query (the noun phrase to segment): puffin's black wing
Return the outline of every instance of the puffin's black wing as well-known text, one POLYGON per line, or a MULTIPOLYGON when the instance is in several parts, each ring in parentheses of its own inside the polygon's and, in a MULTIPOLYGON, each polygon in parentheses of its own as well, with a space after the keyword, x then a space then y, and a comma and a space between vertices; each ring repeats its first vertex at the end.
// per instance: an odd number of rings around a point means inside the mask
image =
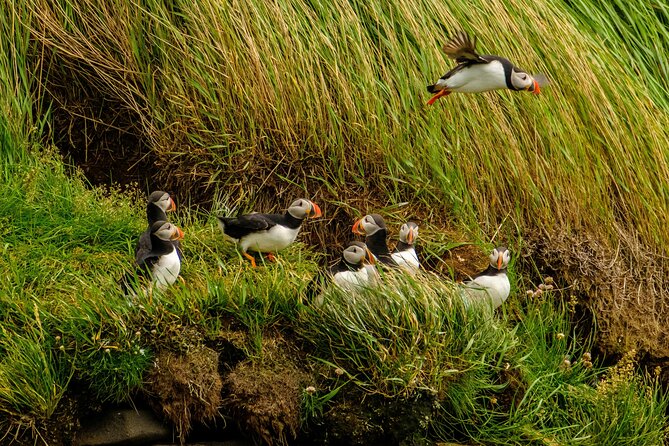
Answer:
POLYGON ((223 225, 225 234, 235 239, 239 239, 253 232, 268 230, 279 223, 281 215, 265 214, 255 213, 257 214, 251 214, 228 218, 219 216, 218 218, 223 225))
POLYGON ((488 63, 488 61, 481 57, 476 51, 476 36, 472 40, 467 33, 463 31, 459 31, 443 46, 443 50, 450 58, 454 59, 460 64, 466 64, 468 65, 480 63, 488 63))
MULTIPOLYGON (((151 246, 143 246, 136 252, 135 257, 135 262, 138 268, 138 273, 147 273, 151 270, 153 265, 158 261, 160 254, 154 253, 151 246)), ((149 244, 150 242, 150 238, 149 236, 149 244)))
POLYGON ((309 283, 306 288, 305 295, 306 293, 306 304, 308 305, 314 303, 318 297, 324 292, 327 287, 328 282, 331 280, 331 268, 320 271, 309 283))
POLYGON ((151 249, 151 230, 149 226, 140 236, 136 244, 135 251, 135 257, 138 253, 142 249, 150 251, 151 249))

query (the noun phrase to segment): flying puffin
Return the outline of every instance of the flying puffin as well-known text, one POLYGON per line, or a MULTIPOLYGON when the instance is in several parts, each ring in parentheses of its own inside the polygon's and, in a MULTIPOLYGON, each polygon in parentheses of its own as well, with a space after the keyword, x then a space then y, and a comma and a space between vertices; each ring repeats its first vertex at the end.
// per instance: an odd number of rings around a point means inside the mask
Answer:
MULTIPOLYGON (((137 275, 151 278, 153 284, 159 289, 163 289, 172 284, 176 281, 180 273, 181 261, 173 242, 182 239, 184 235, 183 231, 174 225, 163 220, 152 223, 149 234, 149 243, 141 243, 136 253, 135 262, 137 269, 137 275)), ((131 278, 127 275, 122 284, 123 288, 127 293, 131 278)))
MULTIPOLYGON (((174 201, 168 193, 163 191, 154 191, 149 195, 146 208, 146 216, 148 224, 148 228, 141 234, 136 246, 135 252, 137 253, 141 246, 150 247, 151 235, 151 228, 154 223, 158 221, 168 221, 166 213, 170 211, 176 210, 176 205, 174 201)), ((174 240, 173 243, 180 258, 182 257, 179 240, 174 240)))
POLYGON ((295 240, 305 218, 317 218, 322 216, 320 208, 316 203, 305 199, 298 199, 293 202, 284 214, 268 214, 254 213, 233 217, 226 217, 218 216, 218 224, 225 237, 237 244, 245 257, 251 261, 252 266, 256 267, 255 259, 247 251, 267 253, 268 260, 274 260, 274 253, 287 247, 295 240))
POLYGON ((510 283, 507 274, 507 268, 510 258, 510 251, 505 247, 496 247, 489 256, 490 262, 487 269, 475 276, 463 285, 464 297, 466 302, 488 302, 494 310, 503 304, 509 296, 510 290, 510 283))
POLYGON ((328 282, 331 281, 342 290, 349 292, 355 292, 373 285, 373 279, 369 277, 369 273, 366 265, 373 265, 375 262, 374 256, 364 243, 359 241, 350 241, 343 251, 340 260, 334 265, 322 271, 316 277, 309 285, 307 289, 307 294, 312 301, 318 306, 322 305, 324 299, 323 294, 328 282))
POLYGON ((387 228, 383 219, 379 214, 369 214, 356 221, 352 229, 353 233, 366 236, 365 243, 380 264, 392 267, 398 267, 398 264, 392 256, 387 245, 386 236, 387 238, 387 228))
POLYGON ((436 100, 453 92, 468 93, 476 93, 499 89, 508 89, 516 91, 524 90, 536 94, 540 94, 540 86, 548 83, 547 79, 543 74, 531 75, 512 64, 508 59, 493 55, 479 55, 476 51, 476 37, 472 40, 466 32, 460 31, 444 45, 443 49, 446 54, 457 62, 456 66, 445 74, 434 84, 427 87, 428 92, 435 94, 426 104, 432 105, 436 100))
POLYGON ((411 274, 415 274, 419 270, 420 265, 414 246, 414 244, 418 237, 418 225, 413 222, 407 222, 401 226, 399 234, 399 241, 392 252, 391 256, 402 269, 411 274))

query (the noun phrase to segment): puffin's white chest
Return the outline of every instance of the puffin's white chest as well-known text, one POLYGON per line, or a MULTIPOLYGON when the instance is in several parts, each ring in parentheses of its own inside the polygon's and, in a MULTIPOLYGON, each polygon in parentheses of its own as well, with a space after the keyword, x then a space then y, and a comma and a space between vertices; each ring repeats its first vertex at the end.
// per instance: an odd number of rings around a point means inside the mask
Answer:
POLYGON ((356 271, 343 271, 336 273, 333 277, 334 283, 342 289, 346 291, 356 291, 369 285, 369 278, 367 268, 362 268, 356 271))
POLYGON ((255 232, 242 237, 240 245, 243 251, 249 250, 259 252, 274 252, 282 250, 294 242, 299 232, 300 227, 293 229, 280 225, 276 225, 266 231, 255 232))
POLYGON ((405 271, 411 274, 415 274, 419 269, 420 265, 415 249, 413 247, 403 251, 395 252, 391 254, 392 257, 400 267, 405 271))
POLYGON ((503 65, 498 60, 494 60, 486 64, 475 64, 460 70, 447 79, 439 79, 436 85, 448 88, 451 91, 463 93, 475 93, 499 89, 506 89, 507 87, 503 65))
POLYGON ((180 260, 176 249, 173 249, 171 253, 159 257, 157 262, 153 266, 152 271, 153 281, 157 287, 163 289, 175 282, 180 272, 180 260))
POLYGON ((506 274, 503 273, 492 276, 486 275, 480 276, 465 285, 464 289, 466 301, 471 302, 489 302, 493 309, 497 308, 503 304, 509 296, 510 290, 510 283, 506 274))

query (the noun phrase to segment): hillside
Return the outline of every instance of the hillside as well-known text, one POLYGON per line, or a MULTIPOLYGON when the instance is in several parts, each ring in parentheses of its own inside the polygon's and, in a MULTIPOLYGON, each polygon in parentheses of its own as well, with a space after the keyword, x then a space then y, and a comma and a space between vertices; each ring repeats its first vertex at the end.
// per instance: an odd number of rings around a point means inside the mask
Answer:
POLYGON ((265 443, 316 442, 328 435, 346 444, 451 440, 492 444, 662 444, 666 429, 667 337, 669 185, 669 104, 667 66, 669 7, 658 1, 584 1, 448 2, 409 0, 395 5, 380 1, 274 2, 221 3, 209 0, 167 2, 2 0, 0 62, 1 268, 0 406, 6 430, 62 442, 74 433, 53 426, 101 405, 141 399, 172 422, 183 440, 193 425, 222 416, 265 443), (307 283, 350 239, 353 220, 369 212, 381 212, 395 235, 400 224, 412 218, 421 225, 420 250, 427 272, 420 280, 389 278, 387 285, 354 302, 335 292, 329 305, 315 309, 304 299, 307 283), (143 208, 148 190, 170 190, 179 205, 173 221, 185 230, 183 283, 129 305, 116 284, 131 265, 135 240, 145 225, 143 208), (538 96, 505 91, 471 95, 451 95, 428 108, 426 87, 453 65, 440 50, 446 38, 460 28, 476 35, 482 52, 505 55, 531 72, 545 73, 552 82, 538 96), (315 200, 325 217, 305 227, 299 242, 281 255, 278 263, 251 269, 222 238, 213 215, 260 210, 278 212, 299 196, 315 200), (452 281, 481 270, 492 245, 511 247, 512 297, 494 317, 459 305, 452 281), (218 391, 196 398, 165 377, 179 374, 159 365, 180 360, 194 362, 218 391), (549 276, 555 281, 555 290, 527 295, 549 276), (159 396, 183 392, 182 407, 159 396), (281 401, 279 410, 267 412, 267 401, 281 401))

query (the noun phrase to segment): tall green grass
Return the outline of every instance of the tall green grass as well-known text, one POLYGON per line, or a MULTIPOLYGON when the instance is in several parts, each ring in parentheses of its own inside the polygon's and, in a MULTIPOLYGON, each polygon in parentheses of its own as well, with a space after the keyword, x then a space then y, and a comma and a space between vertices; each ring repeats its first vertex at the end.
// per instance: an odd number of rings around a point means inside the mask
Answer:
POLYGON ((47 2, 27 1, 36 18, 29 24, 38 40, 57 55, 57 61, 77 71, 84 70, 97 90, 135 112, 157 156, 183 163, 173 177, 192 180, 205 171, 201 181, 253 195, 262 191, 248 186, 248 181, 259 181, 278 164, 280 171, 271 175, 338 195, 355 183, 384 201, 421 200, 425 206, 470 223, 483 223, 488 234, 510 214, 525 228, 560 227, 588 229, 603 239, 616 241, 621 231, 639 233, 650 247, 666 245, 669 158, 664 146, 668 117, 660 93, 665 90, 661 64, 654 63, 667 39, 661 6, 608 7, 596 2, 444 3, 432 0, 417 0, 395 4, 337 0, 322 4, 290 2, 227 4, 204 0, 193 3, 149 1, 138 8, 124 1, 47 2), (483 52, 503 54, 529 70, 546 73, 553 83, 539 96, 503 93, 451 97, 428 109, 425 87, 452 65, 439 50, 448 35, 461 27, 477 35, 483 52), (644 24, 619 35, 618 31, 627 20, 644 24))

